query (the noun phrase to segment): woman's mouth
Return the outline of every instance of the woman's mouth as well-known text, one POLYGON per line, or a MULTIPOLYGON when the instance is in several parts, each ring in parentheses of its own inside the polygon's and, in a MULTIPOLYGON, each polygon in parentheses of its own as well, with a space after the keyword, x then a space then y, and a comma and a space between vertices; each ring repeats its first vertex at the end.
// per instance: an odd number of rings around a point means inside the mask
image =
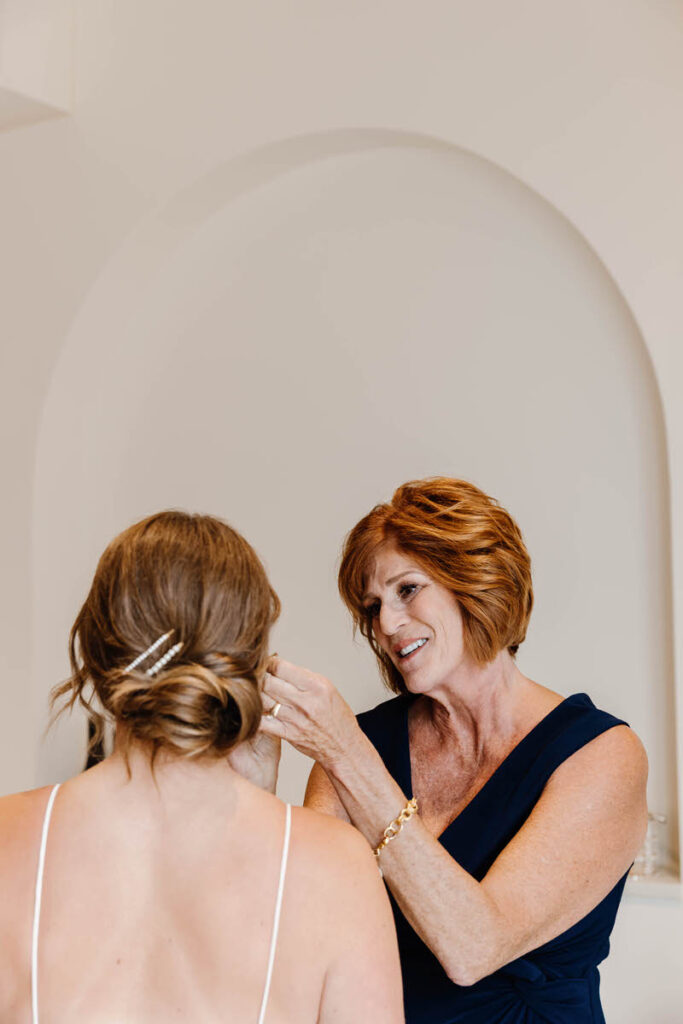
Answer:
POLYGON ((402 661, 409 659, 415 655, 428 641, 426 638, 421 638, 410 642, 403 647, 397 650, 398 658, 402 661))

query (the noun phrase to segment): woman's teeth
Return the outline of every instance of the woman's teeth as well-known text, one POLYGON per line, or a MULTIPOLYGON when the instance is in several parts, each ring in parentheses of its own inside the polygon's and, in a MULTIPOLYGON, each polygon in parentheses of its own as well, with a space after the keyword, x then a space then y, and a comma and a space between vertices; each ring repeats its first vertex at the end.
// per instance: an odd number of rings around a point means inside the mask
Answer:
POLYGON ((426 639, 420 639, 398 651, 400 658, 405 658, 414 651, 421 647, 428 642, 426 639))

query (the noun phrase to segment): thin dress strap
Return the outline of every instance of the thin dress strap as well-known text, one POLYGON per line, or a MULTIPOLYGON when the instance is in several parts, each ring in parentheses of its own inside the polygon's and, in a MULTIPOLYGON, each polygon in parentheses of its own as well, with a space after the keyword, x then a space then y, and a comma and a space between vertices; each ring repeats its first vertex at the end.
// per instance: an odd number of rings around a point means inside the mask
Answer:
POLYGON ((32 937, 31 968, 31 982, 32 1020, 33 1024, 39 1024, 38 1005, 38 945, 44 869, 46 849, 50 821, 55 798, 61 784, 56 784, 51 791, 46 808, 42 830, 38 867, 36 879, 32 937))
POLYGON ((291 827, 291 806, 287 803, 286 808, 285 835, 283 844, 281 864, 278 889, 270 947, 266 978, 258 1021, 258 1024, 264 1024, 276 951, 285 878, 287 865, 291 827))

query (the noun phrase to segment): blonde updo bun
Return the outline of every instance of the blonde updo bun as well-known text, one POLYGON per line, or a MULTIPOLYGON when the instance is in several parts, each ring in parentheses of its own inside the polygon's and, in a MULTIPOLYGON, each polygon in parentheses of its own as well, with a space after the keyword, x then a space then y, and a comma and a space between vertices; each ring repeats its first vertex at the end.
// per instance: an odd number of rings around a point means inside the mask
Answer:
POLYGON ((160 750, 185 758, 218 757, 255 734, 262 714, 260 687, 266 668, 269 632, 280 611, 280 601, 270 585, 259 558, 242 536, 218 518, 167 510, 141 521, 119 535, 102 554, 89 594, 70 632, 71 677, 53 690, 52 703, 60 712, 78 703, 86 709, 94 727, 91 749, 99 745, 107 719, 119 726, 118 740, 125 751, 133 742, 145 746, 154 758, 160 750), (182 649, 153 677, 146 675, 147 660, 131 671, 126 667, 168 630, 174 630, 168 644, 182 643, 182 649))

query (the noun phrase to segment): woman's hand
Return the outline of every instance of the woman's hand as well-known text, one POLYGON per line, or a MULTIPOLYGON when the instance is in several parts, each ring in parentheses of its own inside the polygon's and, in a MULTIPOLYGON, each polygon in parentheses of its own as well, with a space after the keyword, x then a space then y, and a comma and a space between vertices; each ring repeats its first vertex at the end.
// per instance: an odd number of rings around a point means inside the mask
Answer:
POLYGON ((317 761, 323 768, 328 769, 347 756, 351 747, 363 736, 352 711, 328 678, 274 656, 270 662, 263 689, 265 712, 259 729, 269 735, 285 739, 298 750, 317 761), (272 711, 279 704, 277 715, 273 716, 272 711))
POLYGON ((276 789, 281 749, 281 741, 277 736, 271 735, 259 729, 255 736, 245 742, 241 743, 228 754, 228 762, 237 773, 260 788, 275 793, 276 789))

